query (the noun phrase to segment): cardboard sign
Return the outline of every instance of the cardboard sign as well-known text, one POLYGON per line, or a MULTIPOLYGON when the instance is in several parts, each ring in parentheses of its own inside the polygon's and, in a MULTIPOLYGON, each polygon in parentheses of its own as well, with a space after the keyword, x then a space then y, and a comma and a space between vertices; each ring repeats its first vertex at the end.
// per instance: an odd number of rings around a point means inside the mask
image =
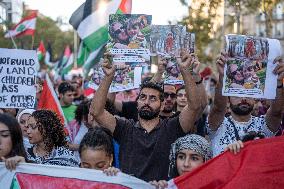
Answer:
POLYGON ((36 51, 30 50, 10 49, 6 49, 0 48, 0 108, 34 108, 36 99, 36 90, 35 86, 36 82, 36 67, 38 64, 38 60, 37 56, 36 51))

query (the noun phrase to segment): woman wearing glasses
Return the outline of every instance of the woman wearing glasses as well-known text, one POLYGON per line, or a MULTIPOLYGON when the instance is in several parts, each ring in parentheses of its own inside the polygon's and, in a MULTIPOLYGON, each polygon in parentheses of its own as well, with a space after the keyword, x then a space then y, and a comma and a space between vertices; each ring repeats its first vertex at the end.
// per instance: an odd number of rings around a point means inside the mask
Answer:
POLYGON ((65 139, 65 135, 63 127, 59 119, 55 113, 51 111, 47 110, 38 110, 33 112, 31 116, 28 121, 28 128, 27 132, 30 143, 33 145, 32 147, 27 149, 27 156, 30 161, 41 164, 53 165, 70 166, 77 167, 79 164, 79 160, 74 156, 74 152, 70 151, 67 147, 67 142, 65 139))

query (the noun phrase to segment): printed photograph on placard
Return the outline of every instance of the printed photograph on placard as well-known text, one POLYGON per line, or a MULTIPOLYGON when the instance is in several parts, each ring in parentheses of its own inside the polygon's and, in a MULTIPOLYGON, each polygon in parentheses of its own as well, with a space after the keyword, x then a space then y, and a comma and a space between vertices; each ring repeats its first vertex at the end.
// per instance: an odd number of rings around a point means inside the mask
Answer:
POLYGON ((182 45, 181 43, 182 48, 186 50, 190 53, 194 53, 195 51, 195 34, 193 33, 186 32, 182 41, 182 45))
POLYGON ((139 66, 143 65, 150 64, 150 55, 149 44, 151 27, 150 27, 152 19, 152 15, 138 14, 111 14, 109 18, 109 40, 107 45, 107 49, 114 55, 113 62, 116 64, 130 64, 134 66, 139 66))
MULTIPOLYGON (((112 82, 110 87, 109 92, 117 92, 122 91, 139 88, 139 86, 141 83, 142 67, 136 67, 128 66, 127 68, 123 69, 118 69, 115 71, 115 75, 112 82)), ((97 90, 100 84, 100 83, 104 77, 104 75, 103 71, 101 67, 96 67, 93 74, 92 75, 91 81, 89 83, 89 87, 94 89, 97 90)))
POLYGON ((225 75, 223 92, 229 96, 247 96, 256 97, 263 96, 264 94, 266 75, 267 66, 268 62, 269 46, 268 40, 265 38, 261 38, 248 36, 238 35, 226 35, 226 50, 228 54, 228 61, 225 70, 226 74, 225 75))
POLYGON ((174 57, 179 56, 182 42, 184 34, 183 30, 183 26, 179 25, 152 25, 151 29, 150 42, 150 47, 151 53, 156 54, 167 57, 171 57, 176 58, 174 57))
POLYGON ((195 38, 194 34, 188 33, 185 31, 185 27, 180 25, 153 25, 151 30, 150 41, 150 50, 153 55, 158 55, 166 59, 167 63, 165 77, 165 83, 172 84, 183 84, 183 80, 178 67, 176 57, 180 57, 181 48, 191 53, 195 52, 194 51, 195 38))

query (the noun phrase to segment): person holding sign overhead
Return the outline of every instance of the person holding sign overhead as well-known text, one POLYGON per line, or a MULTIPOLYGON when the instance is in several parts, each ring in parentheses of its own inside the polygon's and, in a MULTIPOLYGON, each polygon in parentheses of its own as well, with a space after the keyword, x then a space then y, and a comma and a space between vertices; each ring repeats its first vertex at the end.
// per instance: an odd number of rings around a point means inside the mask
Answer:
POLYGON ((169 153, 171 144, 178 138, 183 136, 187 133, 193 131, 194 124, 200 107, 200 103, 196 89, 197 87, 194 81, 192 74, 188 68, 194 63, 191 57, 188 53, 183 52, 178 60, 179 67, 186 85, 187 97, 188 106, 183 109, 179 116, 162 120, 158 117, 160 112, 164 98, 163 93, 163 85, 159 83, 147 82, 142 83, 140 87, 140 92, 137 99, 138 109, 138 120, 136 123, 132 120, 123 119, 112 115, 104 109, 107 98, 107 94, 115 73, 115 65, 111 64, 108 58, 104 58, 103 67, 105 76, 93 98, 90 109, 90 113, 93 117, 101 126, 109 129, 120 145, 120 159, 121 171, 127 174, 133 175, 146 181, 167 179, 167 174, 169 162, 169 153))
POLYGON ((213 156, 216 156, 224 151, 227 146, 239 140, 248 133, 252 131, 257 132, 262 132, 266 137, 270 137, 274 136, 277 132, 279 128, 281 120, 281 115, 282 107, 284 102, 283 93, 284 62, 283 57, 274 59, 274 64, 277 64, 273 72, 273 73, 278 75, 276 93, 276 98, 271 101, 271 105, 265 116, 256 117, 252 116, 253 108, 255 102, 253 98, 241 97, 230 97, 222 96, 222 91, 224 72, 224 67, 227 61, 228 55, 222 51, 221 55, 216 62, 219 74, 219 81, 216 88, 215 95, 215 100, 212 108, 209 114, 208 119, 208 123, 207 127, 212 144, 213 156), (229 100, 231 112, 231 116, 225 118, 226 109, 226 105, 228 100, 229 100))

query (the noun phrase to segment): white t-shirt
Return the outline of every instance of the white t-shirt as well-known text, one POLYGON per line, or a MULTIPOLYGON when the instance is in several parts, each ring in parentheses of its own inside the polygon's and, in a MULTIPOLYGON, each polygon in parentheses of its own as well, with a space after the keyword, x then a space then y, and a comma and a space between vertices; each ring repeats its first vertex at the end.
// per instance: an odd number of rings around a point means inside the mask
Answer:
MULTIPOLYGON (((211 145, 214 157, 218 155, 223 152, 224 152, 225 147, 237 141, 235 134, 233 125, 230 123, 227 117, 225 117, 219 128, 215 131, 209 128, 208 120, 207 119, 206 127, 209 134, 209 137, 211 141, 211 145)), ((267 126, 264 116, 259 117, 251 116, 251 119, 247 122, 239 122, 235 121, 231 116, 229 117, 235 125, 237 130, 240 137, 241 138, 249 132, 253 131, 258 132, 262 132, 265 136, 266 137, 271 137, 275 135, 267 126)))

